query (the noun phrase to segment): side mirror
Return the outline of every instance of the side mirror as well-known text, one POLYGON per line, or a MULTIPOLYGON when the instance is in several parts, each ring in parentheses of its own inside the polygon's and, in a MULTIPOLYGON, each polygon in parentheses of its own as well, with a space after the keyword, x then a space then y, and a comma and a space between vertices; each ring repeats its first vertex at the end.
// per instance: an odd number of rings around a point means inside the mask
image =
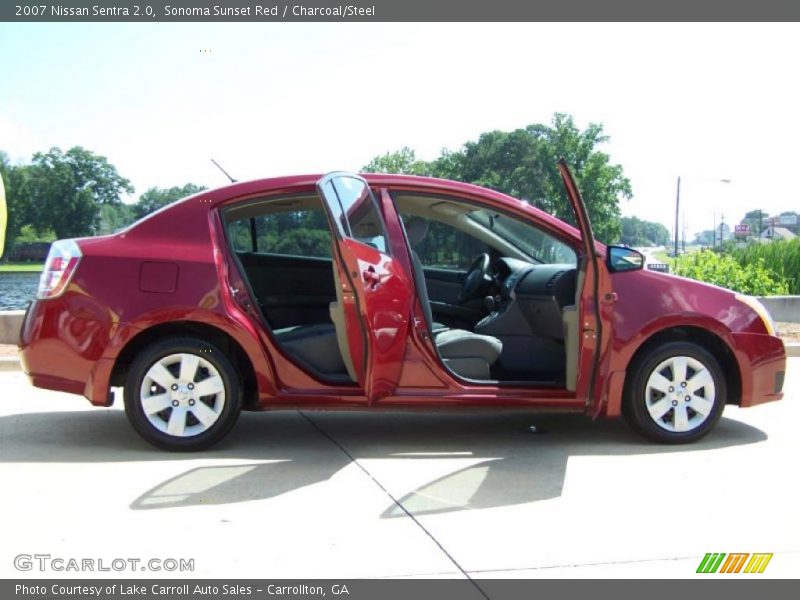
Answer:
POLYGON ((643 269, 645 262, 643 254, 627 246, 620 246, 612 245, 607 247, 607 265, 610 271, 615 272, 633 271, 643 269))

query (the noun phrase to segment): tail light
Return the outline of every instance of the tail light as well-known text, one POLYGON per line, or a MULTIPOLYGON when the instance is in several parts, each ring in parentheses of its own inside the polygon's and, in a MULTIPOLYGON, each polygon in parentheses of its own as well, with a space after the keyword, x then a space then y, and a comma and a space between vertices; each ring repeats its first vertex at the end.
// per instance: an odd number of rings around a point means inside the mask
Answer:
POLYGON ((43 270, 40 279, 36 297, 40 299, 48 299, 60 296, 64 291, 75 272, 82 255, 78 244, 73 240, 59 240, 52 244, 43 270))

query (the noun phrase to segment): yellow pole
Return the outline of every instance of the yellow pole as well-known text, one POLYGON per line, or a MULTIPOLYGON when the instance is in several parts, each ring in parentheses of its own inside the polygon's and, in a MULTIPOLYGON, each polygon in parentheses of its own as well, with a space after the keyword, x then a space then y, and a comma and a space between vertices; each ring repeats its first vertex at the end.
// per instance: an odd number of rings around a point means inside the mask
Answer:
POLYGON ((5 193, 2 175, 0 175, 0 257, 4 251, 5 236, 7 223, 7 211, 5 193))

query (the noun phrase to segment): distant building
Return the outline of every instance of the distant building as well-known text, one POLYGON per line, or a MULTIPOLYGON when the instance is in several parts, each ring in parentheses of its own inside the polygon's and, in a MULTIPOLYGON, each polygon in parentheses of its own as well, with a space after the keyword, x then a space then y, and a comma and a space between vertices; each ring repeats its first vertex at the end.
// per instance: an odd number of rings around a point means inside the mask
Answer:
POLYGON ((784 227, 770 225, 760 234, 761 239, 770 240, 790 240, 795 238, 798 236, 788 229, 784 227))
POLYGON ((762 219, 762 231, 765 231, 771 227, 782 228, 795 234, 800 233, 800 225, 797 213, 789 213, 775 216, 764 216, 762 219))

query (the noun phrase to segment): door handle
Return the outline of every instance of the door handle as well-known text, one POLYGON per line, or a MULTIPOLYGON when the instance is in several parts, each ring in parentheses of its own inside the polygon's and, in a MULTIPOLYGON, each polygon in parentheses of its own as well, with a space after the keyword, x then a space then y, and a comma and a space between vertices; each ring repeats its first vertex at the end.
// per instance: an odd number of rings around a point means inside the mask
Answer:
POLYGON ((602 303, 607 305, 614 304, 618 299, 618 294, 615 292, 610 292, 612 293, 608 293, 603 296, 602 303))
POLYGON ((369 283, 373 286, 377 285, 381 279, 379 274, 377 274, 372 266, 363 271, 362 275, 365 282, 369 283))

